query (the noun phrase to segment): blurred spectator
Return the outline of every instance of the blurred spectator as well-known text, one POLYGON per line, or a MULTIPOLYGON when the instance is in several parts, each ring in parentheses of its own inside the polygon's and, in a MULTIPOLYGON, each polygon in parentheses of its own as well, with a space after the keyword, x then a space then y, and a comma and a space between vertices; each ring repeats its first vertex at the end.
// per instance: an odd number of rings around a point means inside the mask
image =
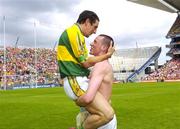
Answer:
MULTIPOLYGON (((37 62, 35 66, 35 49, 33 48, 23 48, 25 49, 19 48, 7 47, 6 50, 6 76, 6 83, 8 86, 21 85, 29 85, 33 83, 35 83, 36 77, 36 70, 37 72, 37 82, 39 85, 50 84, 59 85, 59 79, 57 66, 56 55, 56 51, 49 49, 42 48, 42 49, 39 48, 36 50, 37 54, 37 62)), ((4 54, 3 50, 0 50, 0 78, 1 86, 4 81, 3 80, 4 70, 3 72, 4 62, 4 54)))
POLYGON ((150 80, 175 80, 180 79, 180 58, 176 58, 172 59, 168 62, 161 68, 152 73, 144 78, 143 80, 147 81, 150 80))

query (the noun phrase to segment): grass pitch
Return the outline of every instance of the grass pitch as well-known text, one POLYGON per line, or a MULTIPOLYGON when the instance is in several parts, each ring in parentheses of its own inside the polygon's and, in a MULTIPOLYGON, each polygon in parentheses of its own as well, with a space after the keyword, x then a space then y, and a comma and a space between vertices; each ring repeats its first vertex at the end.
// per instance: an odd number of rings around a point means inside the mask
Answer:
MULTIPOLYGON (((112 105, 116 112, 118 124, 118 129, 180 129, 180 82, 170 83, 138 83, 118 84, 114 84, 113 89, 112 101, 112 105)), ((75 119, 77 112, 78 114, 79 109, 72 101, 68 99, 64 92, 62 86, 57 88, 50 88, 28 89, 12 90, 4 91, 0 91, 0 129, 67 129, 70 127, 75 126, 75 119)))

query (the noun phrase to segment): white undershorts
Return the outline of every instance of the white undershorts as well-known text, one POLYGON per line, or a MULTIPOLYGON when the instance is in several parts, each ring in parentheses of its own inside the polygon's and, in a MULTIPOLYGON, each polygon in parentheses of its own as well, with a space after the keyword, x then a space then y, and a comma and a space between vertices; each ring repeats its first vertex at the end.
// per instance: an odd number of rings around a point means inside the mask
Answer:
POLYGON ((89 79, 85 76, 86 77, 82 77, 76 76, 77 77, 73 76, 69 76, 65 78, 64 79, 64 89, 66 94, 69 98, 73 100, 77 100, 77 98, 84 94, 85 94, 85 93, 88 88, 88 81, 89 79))
POLYGON ((115 113, 114 116, 112 120, 106 124, 98 128, 99 129, 117 129, 117 121, 115 113))

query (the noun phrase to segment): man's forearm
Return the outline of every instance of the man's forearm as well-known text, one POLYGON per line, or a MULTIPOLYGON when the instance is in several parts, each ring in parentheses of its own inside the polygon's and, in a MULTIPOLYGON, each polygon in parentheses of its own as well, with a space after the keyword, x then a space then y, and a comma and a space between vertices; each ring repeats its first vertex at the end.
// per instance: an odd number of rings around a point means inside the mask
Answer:
POLYGON ((91 57, 90 57, 86 60, 91 63, 91 62, 95 64, 96 63, 103 61, 111 57, 111 55, 109 54, 103 54, 105 55, 91 57))
POLYGON ((86 68, 88 68, 93 66, 97 63, 105 60, 111 57, 111 54, 107 53, 106 54, 99 56, 88 57, 88 59, 83 63, 81 64, 86 68))

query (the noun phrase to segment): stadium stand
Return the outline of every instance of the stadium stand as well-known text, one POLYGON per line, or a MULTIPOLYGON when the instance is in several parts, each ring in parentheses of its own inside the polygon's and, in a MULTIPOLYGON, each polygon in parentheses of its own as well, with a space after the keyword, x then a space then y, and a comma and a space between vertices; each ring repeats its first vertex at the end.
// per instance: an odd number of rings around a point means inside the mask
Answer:
MULTIPOLYGON (((145 70, 153 61, 157 63, 154 64, 157 64, 159 55, 160 55, 161 51, 161 48, 156 46, 154 47, 135 48, 127 49, 121 49, 117 50, 110 60, 111 63, 113 68, 115 81, 128 82, 141 81, 141 79, 145 74, 145 70)), ((159 65, 155 66, 157 67, 159 65)))
MULTIPOLYGON (((32 88, 36 86, 37 83, 37 87, 43 87, 58 86, 62 84, 62 79, 61 81, 59 77, 56 59, 56 51, 49 49, 42 48, 38 48, 36 49, 37 55, 37 63, 35 63, 35 49, 33 48, 25 48, 7 47, 6 50, 6 70, 4 73, 4 50, 0 48, 0 77, 1 89, 3 89, 4 83, 6 84, 7 88, 7 89, 26 88, 32 88), (6 76, 6 78, 3 77, 6 76)), ((161 51, 159 47, 147 47, 145 48, 125 49, 121 50, 117 50, 110 60, 112 64, 114 72, 115 80, 117 81, 121 81, 126 82, 130 80, 137 80, 141 78, 144 74, 145 68, 153 61, 158 58, 160 53, 156 55, 156 53, 161 51), (135 74, 137 76, 134 76, 134 72, 135 74), (133 73, 133 78, 132 76, 133 73)))
POLYGON ((41 87, 41 86, 45 87, 54 86, 59 86, 61 81, 60 79, 59 81, 59 76, 57 67, 56 56, 56 52, 50 49, 38 48, 37 49, 37 62, 35 65, 35 49, 33 48, 21 48, 7 47, 6 50, 6 63, 5 61, 6 66, 6 70, 5 72, 6 78, 4 78, 4 69, 3 71, 4 63, 4 54, 3 49, 0 49, 0 77, 1 89, 5 81, 5 83, 8 89, 24 87, 22 88, 30 87, 34 87, 37 83, 37 86, 41 87))
POLYGON ((166 37, 167 38, 171 38, 171 41, 169 45, 166 45, 167 48, 170 48, 166 55, 171 57, 172 59, 168 61, 162 67, 158 69, 155 69, 154 73, 152 73, 141 80, 144 81, 180 81, 180 59, 180 1, 176 0, 126 0, 132 2, 133 2, 137 4, 145 5, 146 6, 151 7, 162 10, 168 12, 173 13, 177 13, 178 16, 177 17, 174 23, 170 29, 166 37))
POLYGON ((169 61, 159 69, 149 75, 144 78, 145 81, 154 81, 152 80, 157 81, 165 81, 172 80, 176 80, 180 79, 180 59, 178 58, 174 58, 169 61))
POLYGON ((158 9, 172 13, 178 13, 180 9, 180 1, 178 0, 128 0, 126 1, 134 2, 134 3, 143 5, 158 9))
POLYGON ((166 45, 167 48, 170 48, 166 55, 171 57, 172 59, 165 63, 163 67, 157 70, 153 73, 152 73, 144 78, 144 81, 150 81, 154 80, 161 81, 168 81, 172 80, 172 81, 176 80, 180 80, 180 16, 179 13, 174 23, 168 33, 166 37, 169 38, 171 38, 171 41, 169 45, 166 45))

